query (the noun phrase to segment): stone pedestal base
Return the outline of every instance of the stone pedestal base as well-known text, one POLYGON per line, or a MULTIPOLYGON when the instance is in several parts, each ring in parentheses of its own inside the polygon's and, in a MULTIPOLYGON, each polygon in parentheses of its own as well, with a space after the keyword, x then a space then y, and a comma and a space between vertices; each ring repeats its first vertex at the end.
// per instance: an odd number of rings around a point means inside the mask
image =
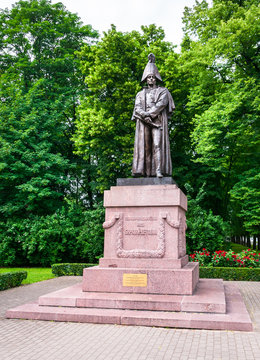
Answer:
POLYGON ((24 305, 8 311, 6 317, 11 318, 115 324, 208 329, 218 329, 252 331, 252 324, 239 291, 234 287, 228 284, 224 286, 223 281, 210 279, 199 280, 199 263, 189 263, 186 253, 186 244, 185 240, 187 200, 185 195, 169 180, 145 180, 146 185, 141 185, 143 180, 130 179, 134 186, 128 186, 130 181, 121 181, 119 186, 105 192, 104 203, 106 210, 104 258, 100 260, 99 266, 84 269, 83 284, 68 288, 40 297, 38 303, 24 305))
POLYGON ((23 305, 7 311, 6 318, 41 320, 92 323, 147 326, 224 330, 234 330, 249 331, 253 330, 251 321, 239 291, 235 286, 227 283, 224 285, 222 280, 210 279, 201 279, 193 295, 164 295, 117 293, 83 292, 81 284, 57 291, 40 297, 38 302, 23 305))
POLYGON ((158 294, 176 294, 174 295, 184 294, 191 295, 195 289, 199 279, 199 263, 189 263, 181 269, 165 269, 123 268, 101 268, 98 266, 84 269, 82 291, 94 292, 133 293, 158 294))

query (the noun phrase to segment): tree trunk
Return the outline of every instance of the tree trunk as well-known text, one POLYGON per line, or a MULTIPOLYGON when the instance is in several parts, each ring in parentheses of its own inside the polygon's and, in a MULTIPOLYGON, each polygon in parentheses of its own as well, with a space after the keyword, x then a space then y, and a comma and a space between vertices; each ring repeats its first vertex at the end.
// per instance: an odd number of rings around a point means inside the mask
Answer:
POLYGON ((248 233, 246 237, 247 239, 247 247, 250 248, 251 248, 251 245, 250 236, 248 233))

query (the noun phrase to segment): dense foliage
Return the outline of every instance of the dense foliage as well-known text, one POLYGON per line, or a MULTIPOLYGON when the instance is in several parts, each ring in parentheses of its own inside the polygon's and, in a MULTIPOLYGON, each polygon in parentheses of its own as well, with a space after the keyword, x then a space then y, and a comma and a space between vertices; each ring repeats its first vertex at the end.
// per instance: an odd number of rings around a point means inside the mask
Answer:
POLYGON ((84 161, 73 153, 73 144, 70 139, 74 132, 76 115, 76 107, 80 96, 86 89, 75 53, 85 43, 91 44, 97 33, 89 26, 83 26, 78 16, 67 11, 61 3, 53 4, 48 0, 31 0, 29 1, 20 1, 10 10, 1 10, 0 15, 0 91, 1 101, 0 114, 1 118, 0 127, 0 211, 4 218, 27 217, 33 214, 38 215, 44 215, 51 214, 64 205, 65 197, 78 201, 82 199, 78 184, 84 180, 84 161))
POLYGON ((204 184, 200 189, 196 196, 194 196, 194 190, 186 183, 186 188, 188 200, 188 206, 187 229, 186 237, 187 245, 187 253, 197 250, 197 251, 201 249, 205 246, 207 246, 207 249, 212 252, 223 247, 228 233, 229 227, 227 223, 223 221, 222 217, 218 215, 214 215, 211 209, 207 210, 208 209, 203 208, 203 202, 205 201, 206 193, 204 189, 204 184))
POLYGON ((103 240, 104 235, 102 225, 104 221, 104 211, 101 207, 91 210, 81 210, 78 206, 60 209, 50 215, 42 216, 33 216, 26 219, 11 219, 6 222, 0 222, 0 262, 2 266, 27 265, 37 266, 35 265, 48 266, 57 262, 69 262, 84 261, 95 262, 97 257, 101 255, 103 251, 103 240))
POLYGON ((215 184, 218 203, 213 210, 231 222, 232 235, 236 235, 246 233, 259 235, 259 205, 260 198, 259 183, 259 36, 259 24, 256 19, 260 16, 258 2, 253 0, 238 1, 234 0, 214 0, 213 5, 210 9, 206 1, 197 2, 193 9, 186 9, 184 14, 185 34, 182 53, 183 65, 190 80, 188 108, 191 114, 194 126, 191 135, 196 155, 194 160, 208 167, 213 175, 206 185, 212 188, 215 184))
POLYGON ((187 218, 187 247, 190 252, 206 248, 212 252, 222 247, 227 237, 250 246, 250 236, 254 239, 253 247, 259 246, 259 203, 260 197, 259 182, 259 23, 255 20, 260 16, 257 0, 214 0, 211 8, 205 0, 197 1, 192 8, 186 8, 184 14, 184 36, 180 53, 176 52, 174 45, 164 40, 164 30, 153 25, 141 27, 141 31, 119 32, 113 25, 100 40, 90 25, 84 26, 77 15, 71 13, 60 3, 52 4, 50 0, 27 0, 16 3, 11 10, 0 10, 0 117, 0 229, 0 265, 48 265, 55 262, 94 262, 103 252, 103 234, 102 225, 104 213, 100 205, 103 191, 113 185, 118 177, 130 177, 135 126, 131 119, 135 96, 141 88, 140 80, 149 52, 155 53, 157 65, 165 85, 170 91, 176 104, 174 115, 169 122, 169 133, 173 166, 173 177, 189 199, 187 218))
POLYGON ((17 271, 15 272, 10 272, 0 273, 0 291, 3 290, 5 290, 13 287, 20 286, 23 280, 26 279, 27 275, 27 272, 25 271, 17 271))

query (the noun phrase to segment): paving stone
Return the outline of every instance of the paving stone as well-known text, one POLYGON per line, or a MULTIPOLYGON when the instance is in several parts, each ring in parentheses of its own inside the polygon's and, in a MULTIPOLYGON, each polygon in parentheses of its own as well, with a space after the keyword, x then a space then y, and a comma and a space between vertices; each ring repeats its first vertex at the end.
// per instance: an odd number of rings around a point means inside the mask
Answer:
POLYGON ((41 295, 67 287, 81 281, 81 277, 61 277, 42 282, 11 289, 0 292, 0 348, 1 360, 84 360, 153 360, 157 359, 164 360, 178 359, 185 360, 199 359, 208 360, 256 360, 260 359, 260 282, 233 282, 238 286, 243 297, 253 322, 254 332, 221 331, 156 328, 130 326, 48 322, 38 321, 5 319, 4 315, 7 309, 26 303, 35 301, 41 295))

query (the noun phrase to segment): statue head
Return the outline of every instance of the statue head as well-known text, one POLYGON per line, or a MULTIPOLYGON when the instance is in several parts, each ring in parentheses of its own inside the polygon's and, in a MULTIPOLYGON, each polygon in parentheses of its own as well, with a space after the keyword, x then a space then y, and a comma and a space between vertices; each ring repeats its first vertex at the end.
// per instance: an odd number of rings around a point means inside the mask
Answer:
POLYGON ((150 75, 153 75, 157 80, 162 81, 161 77, 157 68, 155 64, 155 58, 154 54, 150 53, 148 56, 148 60, 149 60, 144 70, 143 75, 141 81, 142 82, 143 82, 148 79, 146 78, 150 75))
POLYGON ((146 81, 149 87, 154 87, 156 84, 156 78, 153 74, 149 74, 148 76, 147 74, 146 81))

